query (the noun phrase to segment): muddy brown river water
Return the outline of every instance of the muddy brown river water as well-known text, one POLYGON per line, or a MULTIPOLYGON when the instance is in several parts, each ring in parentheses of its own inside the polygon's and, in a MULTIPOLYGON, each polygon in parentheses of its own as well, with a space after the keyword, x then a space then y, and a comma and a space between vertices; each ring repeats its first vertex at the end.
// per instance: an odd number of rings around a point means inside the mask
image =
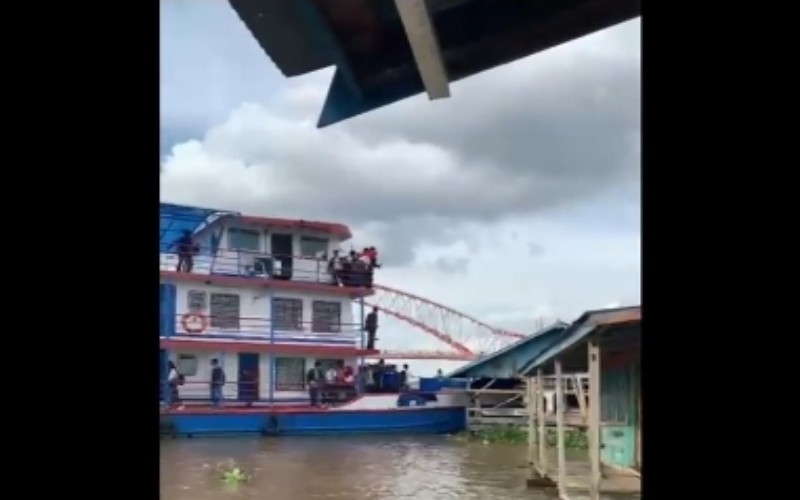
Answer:
MULTIPOLYGON (((553 494, 526 489, 526 446, 459 442, 447 436, 393 437, 356 436, 352 437, 210 438, 161 441, 161 500, 217 500, 221 499, 298 500, 316 499, 345 500, 413 499, 419 500, 464 499, 550 500, 558 497, 553 494), (250 476, 249 481, 236 485, 226 485, 221 480, 215 468, 230 458, 250 476)), ((574 453, 568 456, 570 468, 581 469, 584 454, 574 453)))

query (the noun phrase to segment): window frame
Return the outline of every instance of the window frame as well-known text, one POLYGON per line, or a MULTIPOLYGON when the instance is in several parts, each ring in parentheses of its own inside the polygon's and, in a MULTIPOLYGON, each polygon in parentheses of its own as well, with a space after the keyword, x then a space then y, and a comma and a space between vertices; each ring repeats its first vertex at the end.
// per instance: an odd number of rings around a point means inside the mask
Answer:
POLYGON ((273 297, 271 307, 272 325, 275 330, 288 331, 303 331, 303 318, 304 300, 302 299, 290 297, 273 297), (279 309, 278 304, 286 304, 290 302, 295 305, 299 304, 299 310, 297 314, 297 318, 290 318, 290 321, 283 322, 286 320, 279 318, 278 311, 279 309))
MULTIPOLYGON (((274 358, 275 368, 275 378, 273 386, 275 391, 302 391, 306 389, 306 375, 308 364, 306 358, 300 357, 288 357, 287 356, 274 358), (282 382, 280 379, 280 374, 286 372, 281 370, 280 362, 288 360, 295 363, 299 361, 300 371, 299 369, 300 379, 299 381, 282 382)), ((284 371, 288 368, 284 367, 284 371)))
POLYGON ((224 330, 235 330, 237 331, 241 329, 241 296, 238 294, 223 292, 209 292, 209 327, 224 330), (235 317, 229 317, 221 318, 219 314, 215 314, 214 305, 214 299, 221 296, 236 297, 237 311, 235 317))
POLYGON ((330 239, 325 237, 315 236, 301 235, 299 243, 300 256, 306 258, 321 258, 327 260, 330 247, 330 239), (319 249, 313 252, 307 252, 304 243, 324 244, 323 252, 321 257, 317 254, 321 251, 319 249))
POLYGON ((189 289, 186 293, 186 308, 188 312, 201 313, 208 309, 209 299, 207 290, 189 289), (195 300, 192 299, 194 295, 195 300))
POLYGON ((262 253, 262 233, 256 229, 240 227, 229 227, 227 230, 227 241, 229 249, 243 252, 258 253, 262 253), (255 236, 256 240, 255 248, 247 248, 234 244, 234 235, 242 235, 255 236))
POLYGON ((319 333, 341 333, 342 329, 342 312, 343 310, 341 301, 323 300, 312 300, 312 312, 311 322, 312 332, 319 333), (317 312, 318 314, 317 306, 331 306, 333 305, 337 306, 338 310, 338 321, 334 322, 328 322, 317 318, 317 312))
POLYGON ((198 356, 193 353, 177 353, 175 362, 178 373, 187 377, 196 376, 198 372, 199 367, 199 363, 198 356), (193 363, 193 370, 191 370, 184 368, 186 362, 193 363))

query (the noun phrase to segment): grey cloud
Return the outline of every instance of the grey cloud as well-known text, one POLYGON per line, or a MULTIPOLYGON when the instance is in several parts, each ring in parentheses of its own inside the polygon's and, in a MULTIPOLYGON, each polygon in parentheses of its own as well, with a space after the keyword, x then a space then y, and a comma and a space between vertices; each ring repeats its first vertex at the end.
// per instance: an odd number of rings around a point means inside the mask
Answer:
POLYGON ((533 242, 528 242, 528 254, 532 257, 536 257, 540 256, 544 254, 544 248, 537 243, 533 242))
POLYGON ((449 274, 465 274, 469 269, 470 263, 470 259, 466 257, 438 257, 435 262, 436 267, 443 272, 449 274))
MULTIPOLYGON (((210 156, 232 162, 225 175, 253 178, 248 190, 226 191, 224 182, 210 179, 205 187, 195 183, 192 195, 224 208, 234 204, 238 210, 308 218, 341 220, 353 224, 365 238, 380 241, 387 263, 400 265, 413 259, 415 247, 422 242, 445 244, 468 238, 468 229, 477 224, 486 228, 506 217, 533 213, 589 199, 620 183, 638 182, 639 170, 640 92, 639 21, 633 21, 592 39, 602 50, 582 40, 457 83, 451 100, 433 103, 420 96, 324 130, 314 129, 314 116, 292 114, 282 108, 245 107, 225 124, 208 131, 203 144, 210 156), (269 195, 254 194, 260 185, 269 195)), ((327 84, 327 75, 313 75, 301 85, 327 84)))

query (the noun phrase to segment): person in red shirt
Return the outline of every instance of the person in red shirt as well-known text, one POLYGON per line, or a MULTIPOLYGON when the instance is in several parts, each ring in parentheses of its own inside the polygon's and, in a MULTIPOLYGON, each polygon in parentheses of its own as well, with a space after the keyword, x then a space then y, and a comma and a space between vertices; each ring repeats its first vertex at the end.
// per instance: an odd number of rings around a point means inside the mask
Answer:
POLYGON ((349 366, 346 366, 343 371, 342 374, 343 378, 343 382, 347 384, 353 384, 355 380, 354 375, 353 368, 349 366))
POLYGON ((365 253, 369 259, 370 263, 370 268, 379 268, 381 264, 378 264, 378 253, 376 247, 369 247, 365 249, 365 253))

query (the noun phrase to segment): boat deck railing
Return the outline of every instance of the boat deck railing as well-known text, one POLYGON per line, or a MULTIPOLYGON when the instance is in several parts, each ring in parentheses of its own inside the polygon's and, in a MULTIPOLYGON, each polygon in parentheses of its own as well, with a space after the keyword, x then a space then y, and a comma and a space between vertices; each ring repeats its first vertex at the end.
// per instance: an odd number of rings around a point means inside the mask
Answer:
MULTIPOLYGON (((188 380, 183 384, 178 386, 179 401, 173 402, 169 382, 162 378, 160 385, 160 401, 166 405, 177 403, 195 406, 211 406, 215 403, 231 407, 256 405, 260 406, 277 404, 282 405, 308 406, 307 385, 302 383, 292 384, 277 384, 274 390, 278 392, 304 392, 303 397, 290 399, 274 398, 270 400, 260 396, 261 381, 243 380, 228 380, 223 385, 223 398, 216 402, 211 395, 211 380, 188 380)), ((351 401, 357 397, 358 393, 356 384, 337 383, 333 384, 320 384, 319 389, 319 399, 321 404, 341 404, 351 401)))
POLYGON ((333 316, 325 319, 313 319, 309 321, 287 318, 278 320, 266 317, 215 316, 192 311, 170 317, 170 324, 163 325, 161 334, 166 336, 177 335, 201 335, 205 337, 212 336, 263 339, 269 339, 274 338, 278 340, 298 334, 304 337, 340 338, 352 340, 361 337, 363 329, 360 323, 354 322, 342 322, 333 316))
POLYGON ((192 256, 192 271, 178 269, 180 261, 177 251, 161 252, 160 257, 160 271, 187 272, 198 275, 215 275, 259 279, 266 279, 325 284, 333 286, 345 286, 362 287, 371 285, 371 272, 363 271, 340 272, 337 281, 328 271, 328 260, 331 256, 302 256, 273 254, 239 249, 223 248, 214 249, 198 246, 196 251, 192 256))

